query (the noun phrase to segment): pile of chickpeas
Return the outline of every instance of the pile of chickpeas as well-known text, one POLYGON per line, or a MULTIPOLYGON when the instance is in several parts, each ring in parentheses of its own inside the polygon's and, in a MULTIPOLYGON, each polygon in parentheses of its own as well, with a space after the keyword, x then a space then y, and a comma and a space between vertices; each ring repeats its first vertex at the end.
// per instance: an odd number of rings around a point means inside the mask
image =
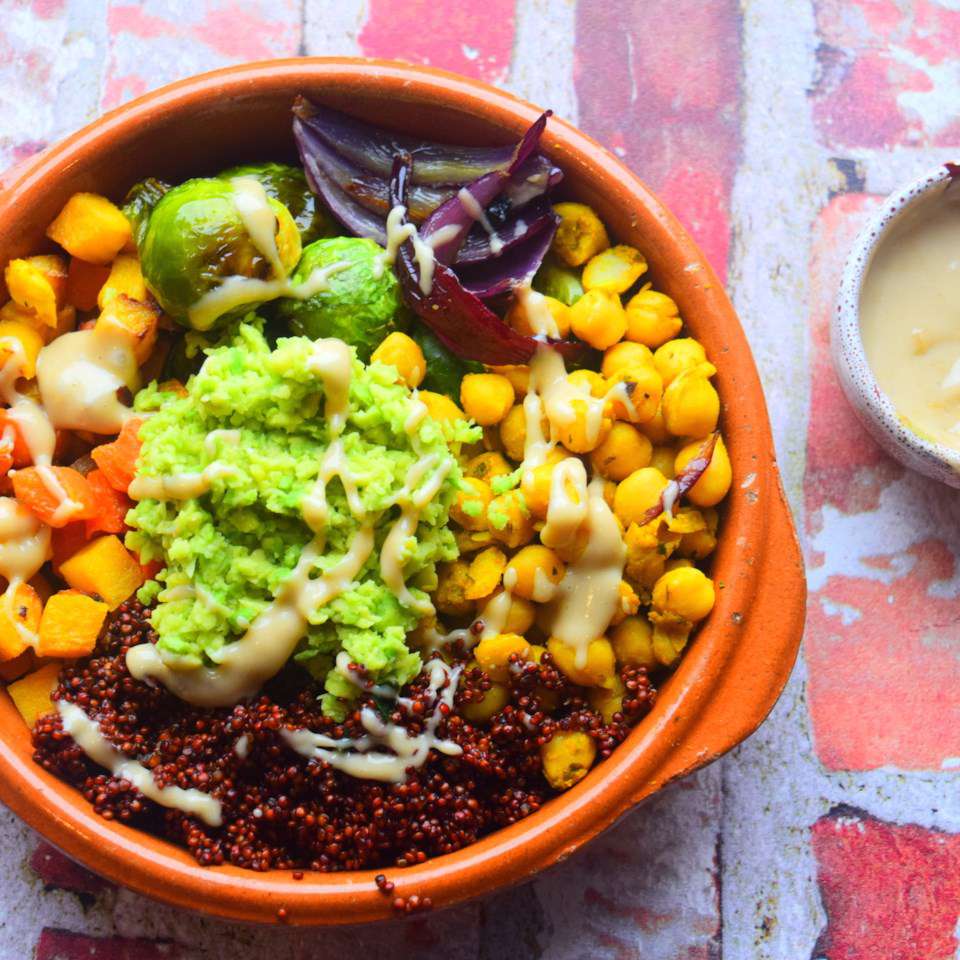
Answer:
MULTIPOLYGON (((525 396, 531 371, 527 366, 496 367, 463 377, 458 406, 452 398, 420 390, 419 396, 435 419, 469 418, 484 428, 484 443, 464 453, 464 484, 451 511, 462 556, 441 569, 433 603, 444 620, 469 622, 504 588, 512 594, 502 634, 481 640, 474 650, 475 662, 493 681, 484 700, 463 707, 469 721, 484 724, 506 705, 508 666, 518 659, 539 661, 545 651, 572 682, 584 687, 591 706, 608 721, 619 711, 625 692, 618 669, 627 664, 652 670, 674 666, 696 624, 710 614, 715 598, 713 581, 698 567, 717 547, 718 506, 732 485, 731 464, 722 436, 718 434, 708 468, 672 511, 644 523, 670 482, 700 451, 717 428, 721 401, 711 380, 716 371, 698 340, 680 335, 684 324, 674 300, 640 281, 648 266, 641 252, 627 245, 611 245, 605 227, 592 209, 578 202, 555 205, 561 220, 551 251, 560 268, 576 275, 583 292, 569 305, 548 295, 545 300, 562 337, 573 335, 604 354, 599 370, 580 369, 567 374, 584 394, 604 398, 617 383, 626 384, 631 403, 625 405, 615 390, 605 406, 599 431, 590 430, 586 401, 571 401, 577 417, 560 432, 544 463, 530 471, 520 471, 526 440, 525 396), (566 547, 549 547, 538 541, 546 518, 554 469, 567 457, 580 457, 590 477, 603 477, 604 496, 620 526, 627 552, 618 608, 604 635, 590 642, 585 663, 578 665, 575 649, 549 635, 545 602, 586 546, 585 536, 566 547)), ((593 760, 586 734, 560 733, 544 748, 544 772, 551 785, 564 789, 585 774, 593 760)), ((372 357, 394 365, 411 389, 422 381, 425 364, 415 341, 394 332, 372 357)), ((524 335, 535 332, 519 298, 507 312, 506 321, 524 335)))

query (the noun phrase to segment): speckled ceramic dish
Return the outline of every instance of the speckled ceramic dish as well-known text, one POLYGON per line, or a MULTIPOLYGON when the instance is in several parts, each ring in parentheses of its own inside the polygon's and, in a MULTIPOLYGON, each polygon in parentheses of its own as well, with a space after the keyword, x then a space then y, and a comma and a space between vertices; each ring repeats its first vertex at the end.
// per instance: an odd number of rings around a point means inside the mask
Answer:
MULTIPOLYGON (((664 785, 716 759, 756 730, 779 696, 795 660, 804 622, 805 582, 800 553, 780 483, 762 390, 746 338, 719 281, 678 222, 633 173, 589 138, 561 120, 551 119, 542 142, 546 152, 565 170, 564 193, 592 205, 618 238, 646 253, 655 286, 675 299, 691 331, 717 362, 722 424, 734 478, 711 571, 718 587, 716 607, 661 690, 654 708, 615 752, 579 783, 525 819, 457 852, 407 869, 387 870, 399 896, 428 895, 438 908, 518 882, 562 859, 664 785)), ((88 189, 121 198, 130 185, 147 174, 176 180, 243 161, 294 156, 289 108, 298 92, 380 124, 420 136, 442 133, 453 142, 486 144, 514 142, 541 110, 488 86, 439 71, 371 61, 299 59, 241 66, 190 79, 157 91, 104 116, 9 177, 0 198, 0 263, 40 247, 45 227, 73 192, 88 189)), ((30 735, 5 692, 0 694, 0 799, 66 853, 120 884, 179 906, 241 920, 298 924, 345 924, 391 917, 391 901, 374 884, 376 871, 312 874, 296 881, 289 872, 254 873, 234 867, 201 868, 187 851, 163 840, 98 816, 80 794, 33 763, 30 735)))
POLYGON ((888 453, 910 468, 960 489, 960 453, 919 435, 903 422, 890 399, 881 389, 868 362, 861 333, 860 303, 864 283, 876 251, 888 236, 892 226, 904 212, 948 189, 953 179, 946 165, 941 164, 900 190, 891 194, 858 235, 844 267, 831 330, 832 352, 836 369, 845 394, 865 427, 888 453))

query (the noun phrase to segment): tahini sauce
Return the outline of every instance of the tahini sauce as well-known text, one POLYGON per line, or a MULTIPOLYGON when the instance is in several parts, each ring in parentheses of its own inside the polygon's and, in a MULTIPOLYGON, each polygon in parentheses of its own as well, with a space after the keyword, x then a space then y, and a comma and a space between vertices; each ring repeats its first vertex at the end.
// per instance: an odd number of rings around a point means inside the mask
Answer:
POLYGON ((904 211, 879 243, 865 277, 860 300, 860 326, 866 356, 881 389, 888 395, 900 418, 918 434, 960 452, 960 197, 953 196, 955 189, 945 188, 904 211))

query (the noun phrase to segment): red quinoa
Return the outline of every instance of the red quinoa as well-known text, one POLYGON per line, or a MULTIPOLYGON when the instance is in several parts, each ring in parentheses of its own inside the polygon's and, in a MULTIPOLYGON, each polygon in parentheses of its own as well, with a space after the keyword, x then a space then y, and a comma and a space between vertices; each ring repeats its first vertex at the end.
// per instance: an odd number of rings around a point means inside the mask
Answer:
MULTIPOLYGON (((133 600, 114 612, 97 655, 64 667, 55 698, 74 702, 99 723, 102 732, 115 746, 151 769, 158 785, 202 789, 222 803, 223 826, 214 828, 178 811, 162 808, 90 761, 63 730, 57 713, 40 718, 34 731, 35 761, 79 788, 102 817, 116 819, 182 843, 202 865, 229 863, 255 870, 279 869, 328 871, 412 865, 468 845, 484 835, 533 813, 554 794, 541 773, 540 748, 558 729, 586 731, 596 740, 599 758, 607 757, 651 705, 655 694, 643 668, 625 667, 620 674, 629 693, 622 713, 606 724, 545 656, 540 664, 513 663, 509 704, 485 726, 473 726, 454 710, 441 720, 437 733, 460 744, 464 754, 454 758, 435 753, 401 785, 356 779, 292 752, 279 737, 280 729, 306 727, 336 737, 360 736, 359 708, 367 704, 387 713, 389 708, 366 696, 357 701, 357 711, 340 725, 323 716, 318 700, 322 688, 294 665, 272 681, 258 698, 231 708, 199 709, 180 701, 164 689, 135 680, 127 672, 124 654, 131 645, 157 639, 149 624, 149 611, 133 600), (545 689, 560 705, 548 715, 541 702, 545 689), (247 737, 245 756, 237 754, 236 743, 247 737)), ((403 691, 414 703, 409 710, 394 708, 389 718, 417 733, 432 701, 423 675, 403 691)), ((456 704, 480 698, 491 681, 476 667, 461 676, 456 704)), ((430 909, 428 903, 409 897, 398 910, 430 909)), ((379 888, 387 895, 394 887, 384 877, 379 888)))

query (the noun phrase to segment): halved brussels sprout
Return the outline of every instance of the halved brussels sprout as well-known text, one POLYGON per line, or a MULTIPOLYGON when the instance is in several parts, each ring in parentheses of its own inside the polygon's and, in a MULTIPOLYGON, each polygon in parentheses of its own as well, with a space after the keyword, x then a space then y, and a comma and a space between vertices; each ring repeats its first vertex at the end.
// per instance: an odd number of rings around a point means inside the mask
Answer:
POLYGON ((139 246, 142 242, 149 218, 154 208, 159 201, 170 188, 170 184, 155 178, 148 178, 132 186, 126 195, 123 207, 123 212, 131 224, 134 241, 139 246))
POLYGON ((296 223, 303 247, 319 238, 334 236, 339 232, 338 226, 319 198, 311 192, 302 169, 294 166, 277 163, 244 164, 229 169, 218 175, 222 179, 230 179, 238 177, 252 177, 260 182, 269 196, 285 205, 296 223))
POLYGON ((252 308, 267 298, 263 292, 236 287, 221 303, 207 304, 202 323, 190 321, 191 312, 205 296, 234 278, 274 281, 286 279, 300 258, 301 248, 299 233, 291 215, 283 204, 272 198, 266 198, 277 220, 275 239, 279 274, 267 252, 261 249, 250 234, 238 208, 236 188, 232 181, 215 178, 192 179, 171 189, 159 199, 147 221, 139 247, 142 271, 148 287, 164 310, 183 325, 209 329, 224 318, 252 308))
POLYGON ((331 273, 323 290, 306 299, 284 298, 276 302, 276 317, 287 322, 292 332, 313 338, 337 337, 355 346, 359 357, 365 361, 388 333, 406 324, 407 314, 401 300, 399 285, 393 270, 382 262, 383 249, 373 241, 361 238, 337 237, 317 240, 304 249, 302 258, 291 279, 293 284, 303 283, 318 269, 344 264, 343 268, 331 273))
POLYGON ((548 255, 544 260, 540 268, 534 277, 532 284, 533 288, 544 295, 552 297, 569 306, 578 301, 584 292, 579 269, 568 267, 552 255, 548 255))
POLYGON ((423 324, 417 321, 408 333, 419 344, 426 363, 426 374, 420 388, 459 398, 461 381, 466 374, 473 372, 481 372, 485 369, 482 364, 461 359, 445 347, 433 333, 423 324))

